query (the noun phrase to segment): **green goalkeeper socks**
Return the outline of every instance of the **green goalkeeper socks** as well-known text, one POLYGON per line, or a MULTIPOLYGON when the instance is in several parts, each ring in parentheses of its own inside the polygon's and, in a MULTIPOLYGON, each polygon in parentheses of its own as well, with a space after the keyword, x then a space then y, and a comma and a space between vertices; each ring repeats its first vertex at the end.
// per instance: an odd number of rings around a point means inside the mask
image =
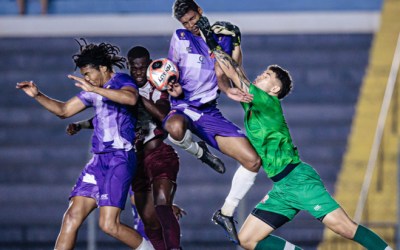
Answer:
POLYGON ((301 248, 297 246, 296 246, 280 237, 274 235, 270 235, 268 236, 256 244, 255 250, 282 250, 286 249, 297 250, 301 250, 301 248))
POLYGON ((393 248, 390 248, 386 242, 376 234, 369 229, 361 225, 359 225, 353 240, 357 242, 363 246, 368 249, 379 250, 390 250, 393 248))

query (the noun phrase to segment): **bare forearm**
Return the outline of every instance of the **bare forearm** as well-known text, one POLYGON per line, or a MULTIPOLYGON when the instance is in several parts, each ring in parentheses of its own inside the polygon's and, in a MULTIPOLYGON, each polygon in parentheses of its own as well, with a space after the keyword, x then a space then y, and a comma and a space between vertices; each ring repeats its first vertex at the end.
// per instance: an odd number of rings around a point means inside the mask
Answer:
POLYGON ((232 58, 236 63, 237 61, 238 65, 242 65, 242 60, 243 56, 242 54, 242 50, 240 46, 234 46, 234 48, 232 52, 232 58))
POLYGON ((244 91, 248 92, 250 84, 250 82, 247 78, 242 69, 240 65, 236 62, 227 54, 224 51, 220 50, 216 50, 212 52, 214 53, 215 57, 226 76, 231 79, 235 86, 243 90, 244 91))
POLYGON ((66 113, 64 106, 65 108, 65 103, 51 98, 47 96, 40 92, 38 92, 38 93, 34 98, 36 101, 49 111, 54 114, 60 117, 61 118, 66 118, 70 116, 66 113))
POLYGON ((147 111, 156 119, 160 121, 162 121, 168 113, 170 109, 170 105, 169 105, 168 101, 162 101, 159 103, 155 103, 145 98, 141 98, 142 101, 147 111))

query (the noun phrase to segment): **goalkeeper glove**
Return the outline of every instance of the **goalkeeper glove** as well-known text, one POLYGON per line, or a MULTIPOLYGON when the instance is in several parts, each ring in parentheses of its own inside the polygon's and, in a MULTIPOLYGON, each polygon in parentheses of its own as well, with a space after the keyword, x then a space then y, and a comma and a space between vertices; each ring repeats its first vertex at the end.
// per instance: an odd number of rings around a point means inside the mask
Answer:
POLYGON ((212 25, 211 30, 216 34, 220 34, 232 36, 232 44, 235 46, 239 46, 241 43, 241 33, 239 27, 229 22, 221 21, 217 21, 212 25))
POLYGON ((221 48, 215 39, 214 38, 212 29, 211 31, 211 27, 207 18, 208 17, 202 16, 201 17, 196 24, 199 28, 201 32, 203 39, 205 39, 206 42, 211 51, 217 50, 221 50, 221 48))

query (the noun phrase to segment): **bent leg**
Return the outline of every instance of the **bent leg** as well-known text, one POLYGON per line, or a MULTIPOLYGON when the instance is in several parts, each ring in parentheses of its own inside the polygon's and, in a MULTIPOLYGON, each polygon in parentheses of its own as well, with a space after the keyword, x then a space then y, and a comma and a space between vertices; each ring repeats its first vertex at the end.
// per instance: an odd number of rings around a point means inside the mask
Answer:
POLYGON ((238 161, 243 167, 252 172, 257 173, 261 166, 261 160, 255 150, 246 137, 228 137, 216 136, 215 138, 217 142, 221 152, 238 161))
POLYGON ((322 221, 326 226, 336 233, 348 239, 352 239, 368 249, 381 250, 387 250, 391 249, 386 242, 373 232, 369 229, 361 225, 357 225, 354 221, 353 222, 342 208, 338 208, 325 216, 325 217, 322 221))
POLYGON ((102 230, 107 234, 119 240, 128 246, 135 249, 141 245, 142 241, 145 242, 145 240, 141 237, 139 233, 132 228, 125 225, 120 222, 120 215, 121 209, 117 207, 107 206, 100 207, 100 212, 99 225, 102 230))
POLYGON ((296 246, 282 238, 271 234, 274 228, 252 214, 250 214, 247 218, 242 227, 239 233, 240 244, 244 249, 253 250, 283 250, 288 249, 297 250, 302 248, 296 246))
POLYGON ((55 245, 54 249, 61 250, 72 249, 74 248, 78 231, 83 222, 86 218, 97 206, 95 200, 91 198, 80 196, 76 196, 71 198, 68 209, 66 211, 63 217, 62 225, 58 236, 55 245))
POLYGON ((224 153, 240 162, 242 165, 237 170, 232 180, 231 188, 229 193, 225 200, 225 202, 221 209, 221 214, 228 216, 232 216, 235 210, 239 203, 247 193, 253 185, 257 174, 259 169, 261 165, 261 161, 259 157, 247 139, 243 137, 225 137, 217 136, 216 139, 221 150, 224 153))
POLYGON ((202 157, 203 151, 199 146, 197 142, 193 141, 191 132, 188 127, 188 122, 186 117, 182 114, 175 114, 168 117, 164 124, 164 128, 168 133, 168 138, 170 142, 179 147, 198 158, 202 157))

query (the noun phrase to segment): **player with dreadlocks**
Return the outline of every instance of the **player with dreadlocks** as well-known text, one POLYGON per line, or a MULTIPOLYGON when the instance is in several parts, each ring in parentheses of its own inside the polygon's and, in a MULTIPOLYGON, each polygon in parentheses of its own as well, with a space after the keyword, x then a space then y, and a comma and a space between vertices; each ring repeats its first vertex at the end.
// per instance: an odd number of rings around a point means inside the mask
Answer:
POLYGON ((138 98, 138 92, 137 87, 131 77, 127 74, 114 72, 113 67, 124 68, 125 58, 118 56, 119 48, 107 43, 89 44, 82 38, 78 43, 81 51, 73 57, 76 67, 80 69, 83 78, 71 75, 67 77, 76 81, 75 85, 83 90, 78 94, 65 102, 50 98, 41 92, 33 81, 18 82, 16 88, 23 90, 26 94, 39 102, 42 106, 62 119, 70 117, 91 106, 96 110, 93 122, 92 152, 93 156, 82 171, 69 197, 70 201, 69 206, 64 215, 60 232, 55 245, 55 249, 74 249, 78 230, 87 216, 99 205, 100 209, 99 227, 106 233, 134 249, 154 249, 150 243, 142 238, 134 229, 120 222, 120 214, 125 205, 127 195, 136 167, 136 159, 134 147, 135 135, 134 130, 136 119, 133 112, 138 98))

